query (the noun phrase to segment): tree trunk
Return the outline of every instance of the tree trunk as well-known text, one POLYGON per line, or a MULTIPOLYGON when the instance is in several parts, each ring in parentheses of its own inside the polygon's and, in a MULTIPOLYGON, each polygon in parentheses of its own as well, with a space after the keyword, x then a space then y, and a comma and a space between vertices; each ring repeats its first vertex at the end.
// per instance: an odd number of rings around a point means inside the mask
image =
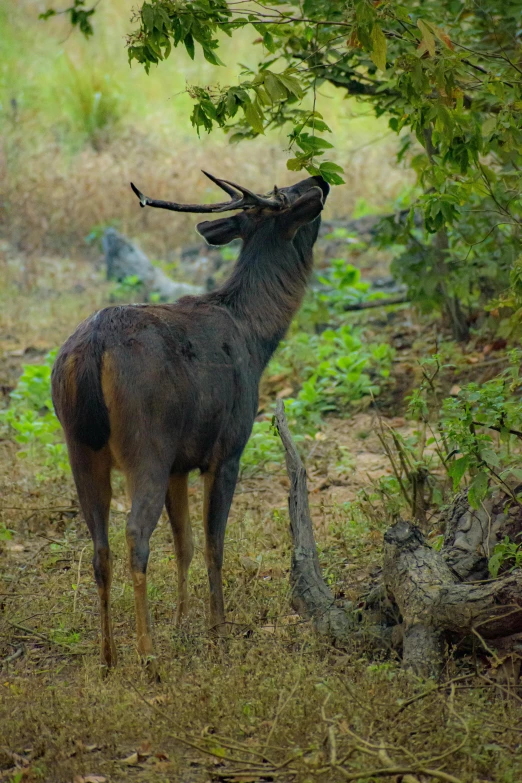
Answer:
MULTIPOLYGON (((448 233, 446 229, 442 228, 435 235, 433 243, 434 251, 434 267, 439 278, 438 289, 442 299, 445 314, 450 324, 454 338, 459 342, 467 342, 469 338, 469 328, 464 316, 459 299, 448 292, 445 280, 447 275, 446 260, 449 249, 448 233)), ((437 151, 433 144, 431 127, 424 129, 423 133, 425 141, 426 150, 429 160, 433 164, 433 157, 437 151)))

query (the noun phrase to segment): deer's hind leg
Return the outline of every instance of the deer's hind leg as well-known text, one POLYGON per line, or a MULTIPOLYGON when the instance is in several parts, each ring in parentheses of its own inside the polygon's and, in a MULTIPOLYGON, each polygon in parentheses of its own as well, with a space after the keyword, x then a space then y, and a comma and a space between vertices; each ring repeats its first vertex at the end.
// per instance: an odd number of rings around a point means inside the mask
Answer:
POLYGON ((188 573, 194 550, 192 532, 189 515, 188 494, 188 474, 175 474, 170 477, 165 503, 173 533, 176 553, 178 576, 178 603, 176 613, 176 625, 180 625, 182 618, 186 614, 188 606, 188 573))
POLYGON ((126 534, 134 592, 136 617, 137 646, 140 657, 146 663, 153 678, 159 679, 154 658, 154 648, 152 638, 152 629, 147 597, 147 567, 150 549, 150 538, 159 520, 165 501, 169 478, 160 466, 155 467, 150 460, 148 470, 137 475, 127 474, 132 503, 126 530, 126 534))
POLYGON ((111 456, 108 446, 96 452, 86 446, 75 443, 69 445, 69 457, 82 511, 92 538, 94 550, 93 559, 93 569, 99 595, 101 626, 101 662, 110 668, 116 664, 116 650, 113 638, 110 607, 110 591, 112 579, 112 557, 109 546, 108 527, 112 492, 111 487, 111 456))

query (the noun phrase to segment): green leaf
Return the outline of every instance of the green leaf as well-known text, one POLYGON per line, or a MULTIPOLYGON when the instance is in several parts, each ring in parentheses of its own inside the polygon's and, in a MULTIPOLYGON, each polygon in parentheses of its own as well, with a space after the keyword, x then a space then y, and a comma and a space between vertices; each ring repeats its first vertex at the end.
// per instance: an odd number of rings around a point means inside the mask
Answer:
POLYGON ((470 456, 466 455, 452 462, 448 468, 448 473, 453 480, 453 491, 456 491, 470 463, 470 456))
POLYGON ((156 17, 156 25, 158 26, 160 17, 162 21, 164 28, 167 32, 171 27, 171 21, 169 16, 165 9, 162 5, 156 5, 155 9, 156 17))
POLYGON ((314 131, 321 132, 331 132, 331 128, 324 122, 321 116, 317 113, 309 117, 305 120, 304 126, 311 127, 314 131))
POLYGON ((475 477, 468 491, 468 500, 472 508, 479 509, 487 493, 488 487, 488 474, 484 471, 480 471, 475 477))
POLYGON ((189 32, 184 39, 184 43, 187 51, 191 59, 194 60, 195 54, 195 46, 193 36, 189 32))
POLYGON ((496 129, 497 123, 497 117, 488 117, 482 125, 482 134, 485 136, 489 136, 496 129))
POLYGON ((338 185, 344 184, 344 180, 341 175, 344 173, 342 167, 330 161, 323 161, 319 166, 319 173, 329 184, 338 185))
POLYGON ((429 26, 421 19, 417 20, 417 25, 422 35, 422 41, 426 49, 432 57, 435 55, 435 40, 432 32, 429 26))
POLYGON ((488 568, 490 573, 493 578, 497 578, 501 565, 503 564, 504 556, 502 552, 495 552, 490 558, 488 562, 488 568))
POLYGON ((295 140, 304 153, 321 154, 326 149, 334 148, 331 143, 320 137, 305 132, 295 135, 295 140))
POLYGON ((482 449, 480 453, 481 458, 489 465, 496 467, 500 467, 500 460, 498 454, 491 449, 482 449))
POLYGON ((343 174, 344 172, 343 168, 339 165, 333 162, 329 161, 325 161, 320 164, 321 171, 326 171, 330 173, 338 173, 343 174))
POLYGON ((144 28, 147 32, 152 32, 154 25, 154 10, 149 3, 144 3, 141 9, 141 16, 144 28))
POLYGON ((270 32, 265 30, 263 37, 263 43, 264 45, 270 53, 275 53, 277 49, 276 44, 273 37, 270 32))
POLYGON ((199 136, 199 130, 202 126, 209 133, 212 129, 213 125, 212 120, 208 117, 200 104, 196 104, 193 109, 190 119, 192 124, 196 129, 199 136))
POLYGON ((252 103, 252 102, 243 106, 245 118, 248 123, 257 134, 264 134, 263 113, 258 103, 252 103))
POLYGON ((297 157, 288 160, 286 164, 287 169, 293 171, 299 171, 303 169, 305 164, 305 159, 297 157))
POLYGON ((259 84, 253 87, 256 94, 258 100, 261 105, 266 106, 271 106, 273 102, 266 89, 264 85, 259 84))
POLYGON ((204 56, 207 61, 213 65, 220 66, 224 66, 225 64, 216 54, 213 50, 207 46, 203 45, 202 47, 204 56))
POLYGON ((264 84, 271 99, 275 102, 286 99, 288 92, 282 81, 275 76, 275 75, 268 71, 265 76, 264 84))
POLYGON ((288 91, 298 98, 303 98, 303 91, 297 79, 293 76, 287 73, 283 73, 281 74, 275 74, 275 76, 283 85, 288 91))
POLYGON ((438 40, 450 49, 454 49, 454 46, 448 34, 443 30, 434 24, 430 22, 430 28, 433 33, 438 40))
POLYGON ((370 55, 373 62, 380 70, 385 71, 386 69, 386 61, 387 43, 386 38, 381 28, 378 24, 374 24, 372 29, 371 38, 372 49, 370 55))

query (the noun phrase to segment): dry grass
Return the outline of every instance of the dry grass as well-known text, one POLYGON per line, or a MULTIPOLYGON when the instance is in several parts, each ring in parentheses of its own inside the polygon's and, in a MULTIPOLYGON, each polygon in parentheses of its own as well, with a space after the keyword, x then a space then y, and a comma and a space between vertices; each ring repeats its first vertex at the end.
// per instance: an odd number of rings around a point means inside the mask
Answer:
MULTIPOLYGON (((520 704, 516 698, 504 702, 488 683, 460 681, 454 690, 435 691, 401 711, 402 702, 433 688, 402 673, 395 662, 370 662, 365 655, 347 655, 321 644, 306 625, 295 620, 288 603, 287 568, 289 550, 286 511, 268 502, 267 479, 240 488, 228 533, 226 555, 226 592, 230 624, 228 639, 218 644, 208 636, 206 624, 207 583, 199 534, 196 539, 196 557, 191 573, 192 614, 179 632, 171 624, 175 602, 173 545, 164 519, 153 537, 149 591, 161 664, 162 684, 152 686, 137 661, 133 635, 133 601, 125 559, 123 495, 117 491, 111 533, 116 558, 113 603, 120 666, 105 682, 100 680, 97 643, 98 630, 97 597, 90 570, 90 545, 80 520, 55 506, 70 504, 74 494, 70 482, 54 482, 29 489, 28 478, 4 448, 3 464, 11 474, 2 518, 17 529, 6 557, 1 588, 4 613, 0 654, 4 659, 22 648, 22 656, 2 667, 0 713, 3 730, 0 764, 12 768, 14 752, 27 767, 25 779, 71 782, 75 776, 100 775, 111 781, 217 780, 240 765, 223 759, 224 755, 244 759, 245 776, 229 780, 263 780, 248 765, 260 760, 247 751, 264 755, 277 764, 294 757, 291 775, 282 774, 282 780, 314 780, 331 758, 332 731, 338 759, 350 753, 349 769, 361 772, 383 766, 378 757, 357 750, 367 742, 387 745, 389 756, 400 766, 441 766, 431 759, 446 756, 444 769, 463 781, 516 781, 522 773, 519 739, 520 704), (141 763, 129 766, 124 760, 142 747, 141 763)), ((201 515, 199 490, 192 491, 195 518, 201 515)), ((340 772, 329 770, 328 780, 343 780, 340 772)))
MULTIPOLYGON (((88 146, 72 157, 64 155, 61 145, 50 142, 39 145, 36 149, 12 152, 12 158, 0 157, 0 199, 5 207, 0 214, 0 232, 25 253, 35 255, 52 251, 68 255, 87 251, 86 238, 95 228, 111 225, 140 240, 146 252, 154 258, 169 259, 179 246, 195 240, 194 217, 187 215, 172 216, 160 211, 141 210, 129 187, 129 181, 135 181, 144 192, 155 197, 176 201, 219 201, 219 193, 200 172, 206 168, 225 178, 237 179, 261 192, 271 189, 275 182, 288 184, 303 177, 286 171, 284 154, 279 147, 258 140, 238 146, 204 140, 174 146, 161 139, 148 136, 130 129, 97 151, 88 146)), ((328 216, 342 217, 350 214, 359 199, 364 198, 377 210, 387 208, 404 183, 402 174, 379 159, 385 152, 380 147, 373 155, 367 151, 339 156, 340 161, 346 160, 347 184, 341 188, 335 188, 328 203, 328 216)))

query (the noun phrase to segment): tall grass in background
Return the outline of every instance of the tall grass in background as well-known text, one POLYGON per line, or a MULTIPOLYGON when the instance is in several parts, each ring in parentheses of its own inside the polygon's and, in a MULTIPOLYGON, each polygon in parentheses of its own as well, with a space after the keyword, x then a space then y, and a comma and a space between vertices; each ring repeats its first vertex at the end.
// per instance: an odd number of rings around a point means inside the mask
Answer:
MULTIPOLYGON (((86 250, 85 237, 105 225, 114 225, 140 240, 146 251, 157 257, 167 257, 173 248, 193 239, 193 218, 184 215, 173 218, 147 210, 140 213, 127 184, 131 179, 156 197, 210 201, 218 196, 199 171, 206 167, 223 177, 236 178, 259 190, 299 179, 301 175, 286 171, 285 132, 278 132, 238 145, 230 145, 225 134, 198 138, 189 123, 191 102, 185 91, 186 83, 234 82, 238 62, 253 66, 260 53, 247 34, 221 55, 228 67, 217 69, 202 61, 192 62, 185 51, 177 50, 148 76, 138 67, 129 68, 123 36, 130 28, 131 0, 105 0, 97 7, 94 38, 87 42, 60 17, 43 22, 37 16, 47 5, 39 0, 0 0, 0 234, 28 255, 49 252, 75 254, 86 250)), ((370 210, 386 210, 408 181, 408 174, 394 166, 395 137, 387 136, 386 123, 370 117, 362 105, 346 99, 331 87, 321 87, 317 105, 332 128, 339 163, 345 166, 347 185, 333 190, 328 209, 332 216, 349 216, 357 204, 365 203, 370 210)))

